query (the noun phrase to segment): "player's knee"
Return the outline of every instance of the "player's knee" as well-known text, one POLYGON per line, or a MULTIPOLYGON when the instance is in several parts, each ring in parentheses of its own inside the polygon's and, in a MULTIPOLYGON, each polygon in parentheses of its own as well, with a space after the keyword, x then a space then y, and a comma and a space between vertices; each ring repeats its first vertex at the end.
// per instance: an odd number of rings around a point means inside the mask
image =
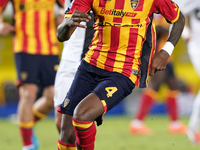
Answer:
POLYGON ((52 101, 48 101, 47 106, 50 110, 53 110, 54 108, 54 102, 52 101))
POLYGON ((84 121, 88 121, 89 117, 88 112, 86 110, 76 109, 75 110, 73 116, 73 117, 75 120, 84 121))
POLYGON ((31 87, 25 86, 21 86, 19 89, 20 96, 20 100, 26 100, 24 101, 34 102, 36 98, 36 91, 31 89, 34 89, 31 87))

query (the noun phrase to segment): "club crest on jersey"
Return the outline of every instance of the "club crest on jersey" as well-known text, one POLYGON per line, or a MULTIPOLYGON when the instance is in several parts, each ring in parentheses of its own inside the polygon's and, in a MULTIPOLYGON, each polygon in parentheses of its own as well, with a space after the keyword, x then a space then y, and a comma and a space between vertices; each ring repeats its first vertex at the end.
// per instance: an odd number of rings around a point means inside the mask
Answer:
POLYGON ((28 73, 26 72, 21 72, 20 77, 21 75, 21 80, 24 81, 27 79, 28 75, 28 73))
POLYGON ((139 3, 139 0, 130 0, 131 6, 133 10, 135 10, 139 3))
POLYGON ((64 103, 63 107, 66 107, 69 103, 70 100, 66 98, 64 101, 64 103))

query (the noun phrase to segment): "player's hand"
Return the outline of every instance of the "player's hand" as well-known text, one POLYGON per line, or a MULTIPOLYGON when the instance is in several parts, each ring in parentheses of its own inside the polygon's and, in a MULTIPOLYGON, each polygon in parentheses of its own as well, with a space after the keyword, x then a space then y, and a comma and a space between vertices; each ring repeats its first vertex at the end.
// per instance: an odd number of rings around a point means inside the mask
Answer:
POLYGON ((74 27, 75 26, 84 28, 88 28, 86 27, 88 26, 80 24, 81 21, 85 22, 89 22, 89 21, 91 18, 92 17, 85 12, 77 10, 75 10, 70 18, 63 21, 66 21, 66 25, 70 27, 74 27))
POLYGON ((7 35, 13 31, 14 31, 14 26, 13 26, 8 23, 1 22, 0 25, 0 35, 6 36, 7 35))
POLYGON ((160 50, 160 51, 156 53, 152 59, 151 64, 150 72, 150 76, 154 75, 157 71, 160 71, 165 69, 168 62, 168 60, 170 56, 166 51, 162 50, 160 50))

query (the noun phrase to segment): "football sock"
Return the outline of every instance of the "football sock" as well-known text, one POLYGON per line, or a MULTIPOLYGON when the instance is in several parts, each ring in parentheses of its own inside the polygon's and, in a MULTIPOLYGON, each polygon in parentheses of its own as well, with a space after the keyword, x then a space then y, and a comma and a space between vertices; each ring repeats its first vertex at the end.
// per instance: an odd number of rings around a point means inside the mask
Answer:
POLYGON ((169 90, 166 98, 166 102, 168 113, 170 117, 170 118, 172 121, 176 121, 178 119, 177 106, 176 98, 178 93, 178 91, 174 90, 175 91, 169 90))
POLYGON ((32 136, 33 132, 32 129, 34 125, 34 122, 32 121, 28 122, 20 122, 19 124, 20 132, 22 139, 24 147, 25 146, 33 144, 32 141, 32 136))
POLYGON ((36 109, 37 108, 32 107, 32 111, 34 115, 34 121, 35 123, 40 120, 46 117, 47 115, 40 112, 36 109))
POLYGON ((83 150, 94 150, 94 146, 96 131, 96 126, 94 122, 95 121, 85 121, 87 122, 75 120, 76 119, 72 118, 73 122, 74 129, 76 137, 76 142, 79 146, 83 148, 83 150))
POLYGON ((143 120, 149 112, 151 107, 153 103, 156 98, 157 94, 157 92, 152 89, 148 88, 146 91, 145 89, 141 96, 140 103, 140 107, 136 117, 138 120, 143 120))
POLYGON ((68 144, 63 142, 59 140, 58 141, 58 150, 76 150, 76 145, 74 144, 68 144))

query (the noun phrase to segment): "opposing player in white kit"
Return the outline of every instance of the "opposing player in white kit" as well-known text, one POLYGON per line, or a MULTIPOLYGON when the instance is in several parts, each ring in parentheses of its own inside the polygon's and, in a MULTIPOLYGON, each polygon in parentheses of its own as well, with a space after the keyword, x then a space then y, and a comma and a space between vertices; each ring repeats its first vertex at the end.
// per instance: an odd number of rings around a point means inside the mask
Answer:
MULTIPOLYGON (((94 31, 93 30, 93 25, 94 21, 92 18, 87 24, 87 29, 77 27, 70 39, 70 40, 64 42, 64 45, 62 53, 61 59, 58 70, 56 75, 54 87, 55 89, 54 101, 55 113, 55 120, 56 126, 60 134, 61 118, 61 113, 57 112, 57 107, 62 103, 66 96, 66 91, 68 91, 74 78, 74 76, 81 60, 84 56, 84 55, 88 50, 89 45, 91 44, 91 39, 92 41, 94 31)), ((69 0, 65 0, 65 8, 69 8, 65 11, 67 11, 70 9, 71 1, 69 0)), ((92 16, 92 12, 90 12, 90 16, 92 16)), ((86 25, 85 21, 82 23, 86 25)))
MULTIPOLYGON (((200 45, 199 47, 200 39, 200 0, 191 0, 193 1, 187 0, 175 0, 179 6, 184 15, 189 17, 189 26, 190 31, 186 30, 183 32, 184 37, 185 38, 188 40, 188 44, 187 45, 188 49, 188 53, 190 57, 190 59, 195 69, 199 76, 200 78, 200 45), (184 32, 186 33, 185 35, 184 32)), ((200 88, 195 98, 193 105, 192 113, 189 121, 187 135, 190 141, 197 144, 200 144, 200 136, 199 132, 200 122, 200 88)), ((184 29, 188 29, 187 27, 184 29)))

